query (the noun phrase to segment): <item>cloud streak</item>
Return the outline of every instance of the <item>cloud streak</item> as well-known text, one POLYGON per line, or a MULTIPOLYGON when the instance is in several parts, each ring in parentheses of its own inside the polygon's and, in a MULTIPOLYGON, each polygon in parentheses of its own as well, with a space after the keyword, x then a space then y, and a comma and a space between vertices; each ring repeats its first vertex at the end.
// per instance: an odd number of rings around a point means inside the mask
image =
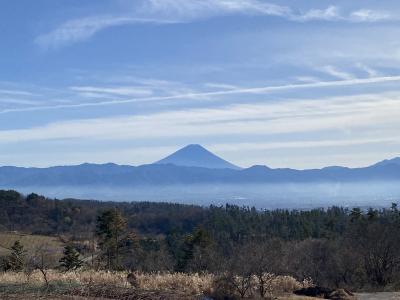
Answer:
POLYGON ((308 11, 302 12, 289 7, 257 0, 143 0, 134 6, 130 13, 119 13, 111 15, 100 15, 70 20, 62 24, 48 33, 38 36, 34 41, 44 49, 55 48, 89 39, 97 33, 108 28, 125 25, 146 24, 169 24, 193 22, 203 19, 229 15, 278 17, 295 22, 324 21, 365 22, 396 21, 398 20, 386 12, 376 11, 364 8, 345 14, 341 13, 339 8, 335 6, 330 6, 325 9, 311 9, 308 11))
POLYGON ((29 96, 33 95, 33 93, 25 91, 17 90, 1 89, 0 90, 0 94, 6 95, 17 96, 29 96))
POLYGON ((95 16, 71 20, 64 23, 54 30, 46 34, 40 35, 35 39, 35 43, 45 49, 56 48, 73 43, 86 40, 90 38, 97 33, 108 28, 131 24, 167 24, 176 23, 177 21, 153 19, 149 18, 145 18, 124 16, 110 16, 104 15, 102 16, 95 16))
POLYGON ((345 80, 352 80, 356 78, 353 75, 343 71, 339 70, 338 69, 334 67, 329 65, 322 68, 321 71, 322 71, 334 77, 345 80))
MULTIPOLYGON (((40 145, 47 150, 47 159, 59 156, 57 163, 44 160, 47 164, 65 164, 67 159, 84 151, 89 151, 68 162, 73 163, 79 161, 93 161, 94 157, 87 154, 93 152, 99 157, 98 162, 113 161, 132 163, 132 156, 137 146, 153 150, 159 145, 176 145, 173 148, 192 142, 202 143, 227 156, 232 155, 239 162, 250 165, 256 163, 271 163, 275 159, 275 166, 281 166, 285 160, 284 153, 294 160, 303 157, 297 163, 301 166, 315 166, 315 160, 306 157, 305 152, 319 152, 316 159, 329 155, 331 150, 336 154, 341 154, 348 158, 355 154, 359 158, 360 148, 364 156, 366 149, 382 148, 386 155, 392 155, 400 143, 397 133, 400 123, 400 94, 384 94, 376 94, 320 99, 280 101, 271 103, 231 105, 215 108, 175 110, 131 116, 124 116, 56 122, 24 129, 0 130, 0 146, 21 149, 28 145, 40 145), (66 143, 76 150, 64 149, 66 143), (116 150, 114 154, 107 151, 110 147, 116 150)), ((135 157, 135 162, 151 162, 162 155, 151 155, 146 151, 142 151, 141 158, 135 157)), ((341 160, 330 158, 321 165, 336 164, 341 160)), ((386 156, 381 153, 368 161, 386 156)), ((32 159, 26 158, 27 164, 31 164, 32 159)), ((39 162, 36 154, 34 161, 39 162)), ((361 165, 366 162, 360 159, 361 165)), ((354 165, 354 160, 349 163, 354 165)))
POLYGON ((300 11, 291 7, 279 5, 273 3, 257 0, 148 0, 144 2, 141 12, 146 14, 155 15, 167 18, 177 18, 181 20, 192 21, 202 18, 214 17, 224 15, 253 15, 281 17, 290 21, 301 22, 313 21, 317 20, 324 21, 372 22, 392 20, 396 20, 387 12, 363 8, 343 14, 337 6, 331 5, 324 9, 311 9, 307 11, 300 11))
POLYGON ((75 91, 81 93, 88 93, 113 95, 124 96, 148 96, 153 94, 152 90, 141 87, 131 87, 127 86, 123 87, 104 87, 82 86, 76 86, 74 87, 70 87, 70 90, 75 91))
POLYGON ((393 18, 389 13, 385 12, 375 11, 368 9, 362 9, 355 11, 350 14, 350 20, 357 22, 375 22, 382 21, 395 20, 398 18, 393 18))
POLYGON ((323 148, 342 147, 362 145, 373 144, 396 143, 400 143, 400 138, 394 137, 380 137, 375 138, 339 139, 310 140, 288 141, 281 142, 259 143, 240 143, 228 144, 230 143, 222 144, 213 144, 212 147, 221 151, 236 151, 239 149, 242 151, 267 150, 280 149, 290 149, 313 148, 323 148))
POLYGON ((388 138, 393 137, 394 132, 400 125, 400 94, 372 94, 329 98, 325 99, 299 100, 272 103, 231 105, 213 109, 209 108, 178 110, 174 110, 143 115, 78 120, 52 123, 44 126, 25 129, 7 130, 0 131, 0 143, 19 143, 29 141, 84 139, 105 141, 106 140, 146 140, 180 138, 222 137, 278 136, 284 134, 323 132, 335 131, 339 133, 356 131, 359 135, 372 135, 367 139, 388 138))
MULTIPOLYGON (((118 100, 110 100, 94 102, 90 102, 67 104, 43 106, 8 109, 0 110, 0 114, 34 111, 54 110, 59 109, 70 109, 88 107, 93 107, 110 106, 144 102, 156 102, 172 100, 202 100, 214 97, 213 101, 218 101, 218 97, 233 95, 248 94, 255 94, 259 95, 282 91, 287 91, 301 89, 307 89, 331 87, 339 87, 361 85, 374 84, 400 81, 400 76, 384 76, 382 77, 377 77, 349 79, 345 80, 312 82, 310 83, 292 84, 252 88, 233 88, 229 90, 224 89, 217 91, 207 92, 189 93, 177 94, 166 96, 157 96, 118 100)), ((102 90, 104 88, 98 88, 102 90)))

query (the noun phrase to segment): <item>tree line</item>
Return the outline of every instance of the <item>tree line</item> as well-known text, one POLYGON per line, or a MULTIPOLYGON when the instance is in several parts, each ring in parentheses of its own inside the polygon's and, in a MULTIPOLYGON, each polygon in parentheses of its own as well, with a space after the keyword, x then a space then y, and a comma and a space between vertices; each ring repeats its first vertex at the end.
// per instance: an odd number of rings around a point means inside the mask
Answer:
MULTIPOLYGON (((61 235, 68 241, 61 257, 53 262, 53 266, 66 270, 86 268, 151 272, 157 271, 204 272, 224 274, 226 281, 239 275, 242 280, 240 287, 244 292, 254 276, 258 278, 260 293, 264 293, 263 283, 268 280, 267 274, 290 275, 301 281, 312 279, 315 284, 336 288, 340 287, 354 289, 393 289, 400 286, 400 213, 396 204, 386 209, 350 209, 337 207, 304 211, 290 210, 261 211, 254 208, 230 205, 205 207, 160 203, 120 203, 72 200, 53 200, 34 194, 24 196, 14 191, 0 191, 0 227, 4 230, 12 230, 53 235, 61 235)), ((18 262, 25 251, 18 244, 14 244, 11 254, 5 258, 9 269, 18 270, 18 262)), ((36 269, 47 269, 40 266, 40 256, 37 255, 36 269)))

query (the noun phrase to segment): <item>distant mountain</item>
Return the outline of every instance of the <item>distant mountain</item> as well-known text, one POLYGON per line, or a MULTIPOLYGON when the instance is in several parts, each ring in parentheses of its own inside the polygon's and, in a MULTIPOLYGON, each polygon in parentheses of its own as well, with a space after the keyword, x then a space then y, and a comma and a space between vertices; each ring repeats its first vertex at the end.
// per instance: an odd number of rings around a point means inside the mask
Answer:
POLYGON ((337 183, 375 181, 400 181, 400 158, 384 161, 368 167, 362 168, 329 167, 321 169, 299 170, 285 168, 281 169, 272 169, 265 166, 258 166, 242 169, 213 154, 199 145, 190 145, 155 163, 136 167, 132 166, 111 164, 85 164, 74 166, 63 166, 43 168, 0 167, 0 188, 76 186, 95 187, 128 187, 155 186, 211 184, 215 185, 228 184, 240 185, 245 184, 292 183, 313 183, 330 182, 337 183))
POLYGON ((400 157, 396 157, 396 158, 384 160, 380 162, 379 162, 373 166, 379 166, 396 165, 400 165, 400 157))
POLYGON ((157 163, 156 164, 144 165, 136 167, 132 166, 124 166, 113 164, 86 164, 74 166, 65 166, 45 168, 0 167, 0 188, 9 188, 29 186, 91 186, 128 187, 156 185, 193 184, 213 184, 292 183, 329 182, 342 183, 347 182, 400 180, 400 165, 394 164, 378 164, 364 168, 356 168, 332 167, 320 169, 303 170, 285 169, 272 169, 265 166, 255 166, 244 169, 191 167, 157 163))
POLYGON ((234 165, 212 153, 200 145, 193 144, 185 147, 181 149, 154 164, 172 164, 177 166, 196 167, 206 168, 213 169, 233 169, 238 170, 242 168, 234 165))
POLYGON ((325 207, 333 205, 373 206, 389 204, 400 200, 400 158, 383 161, 368 167, 360 168, 348 168, 336 166, 319 169, 299 170, 286 168, 276 169, 258 165, 242 169, 214 155, 199 145, 190 145, 156 163, 138 166, 119 165, 110 163, 106 164, 84 164, 72 166, 59 166, 47 168, 24 168, 9 166, 0 168, 0 189, 14 189, 27 194, 34 192, 57 198, 73 198, 119 201, 156 201, 207 204, 218 204, 231 203, 241 205, 256 206, 260 208, 286 208, 325 207))

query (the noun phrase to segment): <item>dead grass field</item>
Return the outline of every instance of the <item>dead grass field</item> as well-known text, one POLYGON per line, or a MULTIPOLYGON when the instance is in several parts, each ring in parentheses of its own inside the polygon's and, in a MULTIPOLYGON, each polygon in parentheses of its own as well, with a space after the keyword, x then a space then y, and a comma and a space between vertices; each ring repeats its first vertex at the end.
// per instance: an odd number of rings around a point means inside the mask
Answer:
MULTIPOLYGON (((86 271, 64 273, 49 269, 48 274, 49 285, 47 287, 41 273, 37 270, 31 274, 6 272, 8 273, 0 273, 0 298, 15 297, 12 295, 31 295, 34 291, 38 295, 45 293, 49 294, 53 297, 76 296, 86 295, 88 297, 94 296, 105 299, 200 299, 205 295, 209 295, 213 293, 215 286, 215 276, 211 274, 158 273, 148 274, 136 273, 136 283, 134 288, 127 280, 128 272, 86 271)), ((303 284, 288 276, 277 276, 270 281, 269 286, 269 290, 273 291, 277 296, 280 295, 290 294, 293 290, 303 287, 303 284)), ((279 299, 304 300, 308 298, 297 297, 293 298, 284 297, 279 299)), ((256 282, 252 294, 258 295, 256 282)))
MULTIPOLYGON (((155 273, 153 274, 137 274, 137 285, 140 290, 155 291, 178 291, 182 293, 196 295, 211 289, 214 277, 213 275, 207 274, 162 273, 155 273)), ((69 272, 65 273, 52 270, 48 272, 48 278, 50 282, 62 286, 78 286, 82 285, 105 286, 120 288, 128 288, 131 286, 127 280, 127 272, 88 271, 76 272, 69 272)), ((12 272, 0 273, 0 284, 5 285, 18 285, 22 284, 39 285, 45 284, 42 274, 38 270, 29 275, 21 272, 17 273, 12 272)))
POLYGON ((37 248, 41 246, 45 246, 55 250, 55 252, 62 252, 64 245, 62 241, 57 237, 46 236, 40 235, 35 235, 25 234, 13 232, 0 232, 0 255, 7 255, 10 251, 9 249, 11 248, 15 241, 19 240, 27 251, 33 251, 37 248))
POLYGON ((382 292, 378 293, 363 293, 357 294, 357 296, 359 299, 360 300, 400 300, 400 292, 382 292))
POLYGON ((315 300, 318 298, 312 297, 303 296, 291 295, 285 295, 287 296, 283 296, 276 298, 279 300, 315 300))

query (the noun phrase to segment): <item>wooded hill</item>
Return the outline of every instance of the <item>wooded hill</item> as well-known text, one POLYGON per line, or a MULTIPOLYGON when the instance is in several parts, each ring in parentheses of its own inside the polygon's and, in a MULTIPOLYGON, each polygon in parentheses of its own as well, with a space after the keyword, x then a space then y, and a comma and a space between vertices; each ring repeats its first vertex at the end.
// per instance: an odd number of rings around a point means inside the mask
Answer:
POLYGON ((24 196, 14 191, 0 191, 0 228, 4 231, 18 231, 27 233, 60 236, 75 248, 84 257, 91 256, 87 241, 96 242, 96 264, 92 263, 90 267, 100 269, 136 270, 148 272, 167 271, 190 272, 204 272, 237 275, 245 279, 254 275, 271 273, 292 276, 299 280, 310 278, 319 285, 355 289, 397 289, 400 285, 400 213, 395 203, 388 209, 374 210, 349 209, 337 207, 304 211, 285 210, 262 211, 252 208, 229 205, 204 207, 163 203, 124 203, 50 199, 34 194, 24 196))

